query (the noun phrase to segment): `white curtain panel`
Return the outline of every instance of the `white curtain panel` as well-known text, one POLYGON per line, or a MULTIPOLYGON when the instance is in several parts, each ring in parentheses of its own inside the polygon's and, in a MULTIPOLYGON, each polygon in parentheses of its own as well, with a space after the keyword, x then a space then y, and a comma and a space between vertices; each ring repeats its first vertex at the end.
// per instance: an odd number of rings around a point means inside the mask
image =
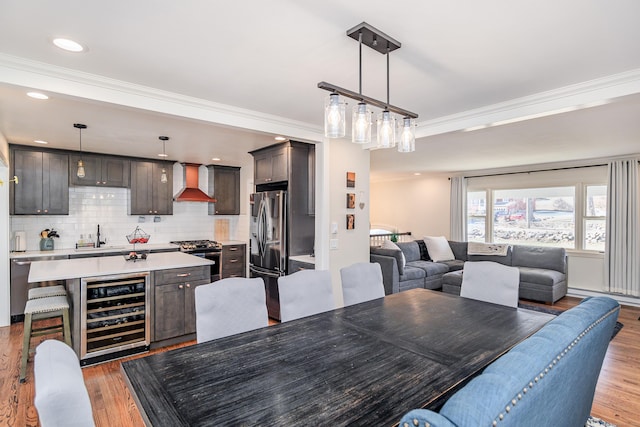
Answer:
POLYGON ((451 206, 450 215, 450 239, 454 241, 466 241, 466 181, 465 177, 461 176, 459 177, 452 177, 450 181, 451 183, 450 202, 451 206))
POLYGON ((612 161, 609 166, 607 206, 608 214, 605 253, 605 285, 609 292, 621 293, 625 295, 640 296, 640 230, 638 170, 638 159, 612 161))

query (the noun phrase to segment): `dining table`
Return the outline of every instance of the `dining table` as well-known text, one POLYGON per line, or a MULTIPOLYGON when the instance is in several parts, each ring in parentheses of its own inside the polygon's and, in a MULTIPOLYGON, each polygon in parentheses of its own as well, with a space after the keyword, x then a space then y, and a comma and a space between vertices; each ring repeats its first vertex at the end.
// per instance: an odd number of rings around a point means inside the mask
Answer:
POLYGON ((439 409, 447 399, 497 358, 538 330, 555 316, 546 313, 519 308, 513 308, 423 289, 413 289, 366 302, 255 330, 124 362, 120 367, 146 426, 286 426, 307 423, 317 426, 369 425, 384 426, 396 425, 404 413, 416 408, 439 409))

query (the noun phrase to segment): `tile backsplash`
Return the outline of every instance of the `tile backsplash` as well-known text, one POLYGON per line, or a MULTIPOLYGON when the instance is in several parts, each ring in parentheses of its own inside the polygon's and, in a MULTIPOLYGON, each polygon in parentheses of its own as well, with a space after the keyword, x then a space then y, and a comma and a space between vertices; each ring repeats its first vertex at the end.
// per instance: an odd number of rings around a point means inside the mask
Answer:
MULTIPOLYGON (((208 215, 208 204, 200 202, 174 202, 173 215, 147 216, 128 215, 128 209, 130 190, 125 188, 87 187, 69 187, 69 215, 15 215, 10 217, 11 237, 17 231, 26 231, 27 250, 39 250, 40 234, 41 230, 54 228, 61 237, 55 239, 55 249, 74 249, 76 244, 82 237, 85 241, 97 241, 97 225, 100 225, 101 240, 106 241, 107 245, 127 245, 126 235, 132 233, 137 225, 151 236, 150 243, 167 243, 174 240, 215 239, 215 218, 229 218, 229 236, 231 240, 248 241, 249 231, 249 219, 247 215, 216 216, 208 215)), ((11 249, 14 249, 12 241, 11 249)))

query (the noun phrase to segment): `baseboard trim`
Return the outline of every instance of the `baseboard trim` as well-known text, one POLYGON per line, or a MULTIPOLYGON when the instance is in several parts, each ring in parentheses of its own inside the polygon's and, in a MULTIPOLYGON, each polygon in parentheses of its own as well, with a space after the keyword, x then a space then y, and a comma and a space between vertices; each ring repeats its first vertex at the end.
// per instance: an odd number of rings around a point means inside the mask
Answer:
POLYGON ((618 294, 582 289, 574 288, 569 288, 567 294, 569 296, 583 298, 590 296, 607 296, 612 298, 616 300, 623 305, 627 305, 636 307, 640 307, 640 298, 618 294))

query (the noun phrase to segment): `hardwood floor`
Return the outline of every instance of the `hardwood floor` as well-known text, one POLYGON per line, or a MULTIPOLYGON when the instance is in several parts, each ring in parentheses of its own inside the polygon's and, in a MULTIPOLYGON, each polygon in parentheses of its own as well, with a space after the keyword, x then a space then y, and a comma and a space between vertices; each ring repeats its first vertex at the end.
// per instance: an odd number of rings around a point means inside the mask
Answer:
MULTIPOLYGON (((610 344, 599 379, 592 411, 592 415, 603 419, 620 427, 640 427, 640 320, 640 308, 636 307, 623 306, 619 320, 625 326, 610 344)), ((18 381, 22 339, 22 323, 0 328, 0 399, 0 425, 9 427, 38 426, 37 412, 33 404, 34 393, 33 380, 33 362, 29 362, 26 383, 20 385, 18 381)), ((90 397, 97 427, 116 427, 143 426, 142 420, 134 402, 123 380, 120 370, 121 359, 89 367, 83 369, 84 378, 90 397)), ((576 298, 566 297, 552 307, 563 310, 575 306, 580 300, 576 298)), ((124 360, 143 356, 133 356, 124 360)), ((192 345, 194 341, 183 345, 192 345)), ((180 347, 174 346, 168 349, 180 347)))

